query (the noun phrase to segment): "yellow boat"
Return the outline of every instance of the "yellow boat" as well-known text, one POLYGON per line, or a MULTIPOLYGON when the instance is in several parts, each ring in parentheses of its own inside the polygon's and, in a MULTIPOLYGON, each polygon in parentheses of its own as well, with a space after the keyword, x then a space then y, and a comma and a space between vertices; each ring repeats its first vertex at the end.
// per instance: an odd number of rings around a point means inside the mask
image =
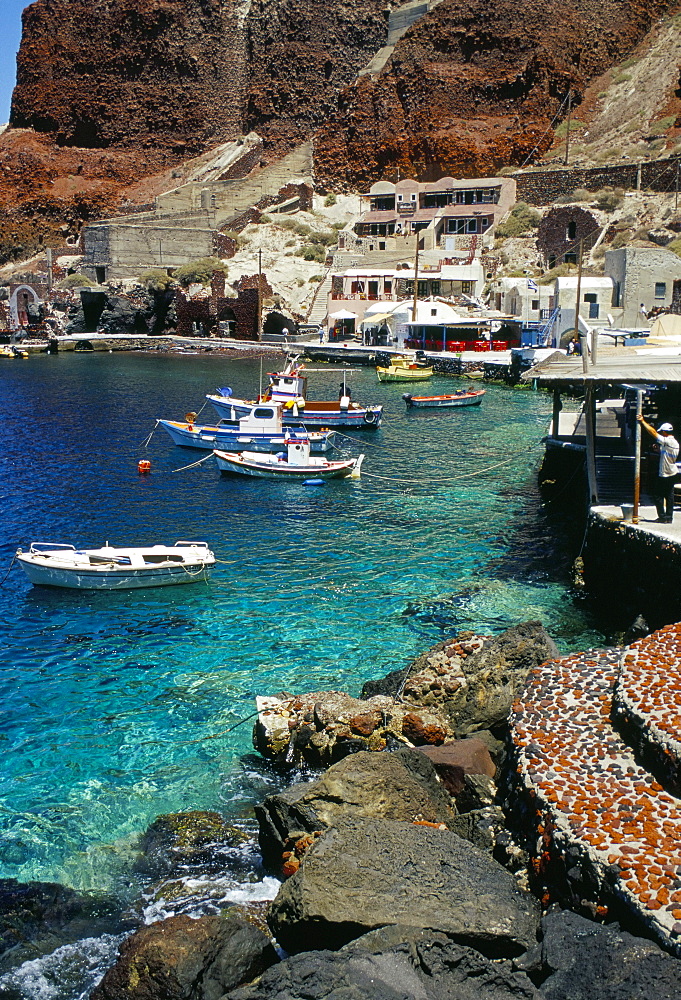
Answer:
POLYGON ((411 358, 396 356, 391 361, 389 365, 382 367, 378 365, 376 369, 379 381, 384 382, 409 382, 428 379, 433 376, 433 368, 417 362, 411 358))
POLYGON ((13 345, 0 347, 0 357, 4 357, 13 359, 16 358, 28 358, 28 352, 18 348, 13 345))

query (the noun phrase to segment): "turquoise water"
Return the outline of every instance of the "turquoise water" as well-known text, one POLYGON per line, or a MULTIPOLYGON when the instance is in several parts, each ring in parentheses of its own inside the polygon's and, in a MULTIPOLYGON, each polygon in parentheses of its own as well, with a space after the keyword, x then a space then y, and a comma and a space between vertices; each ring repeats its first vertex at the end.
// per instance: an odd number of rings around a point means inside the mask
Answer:
MULTIPOLYGON (((371 368, 352 375, 353 398, 386 404, 383 429, 360 436, 366 444, 365 477, 318 487, 221 477, 211 461, 181 473, 172 471, 199 458, 201 453, 174 447, 159 429, 144 452, 141 445, 158 417, 179 418, 218 385, 231 384, 236 394, 251 395, 258 385, 259 362, 211 356, 82 354, 7 362, 0 367, 5 433, 0 465, 0 574, 16 549, 35 540, 90 544, 136 544, 190 538, 208 541, 221 561, 209 584, 106 595, 32 588, 16 566, 0 591, 0 748, 4 761, 0 783, 0 876, 61 881, 74 887, 114 890, 124 882, 134 839, 160 812, 209 807, 245 817, 269 779, 241 758, 250 751, 251 722, 225 733, 253 710, 255 694, 339 687, 357 695, 364 680, 397 668, 443 637, 464 629, 496 632, 525 618, 541 618, 562 648, 579 648, 601 640, 593 622, 566 590, 565 553, 533 485, 551 405, 544 395, 489 385, 482 407, 465 411, 407 413, 399 385, 379 385, 371 368), (152 459, 152 475, 136 474, 140 457, 152 459)), ((339 375, 327 370, 310 376, 312 397, 336 397, 339 375)), ((431 391, 459 384, 454 380, 434 379, 431 391)))

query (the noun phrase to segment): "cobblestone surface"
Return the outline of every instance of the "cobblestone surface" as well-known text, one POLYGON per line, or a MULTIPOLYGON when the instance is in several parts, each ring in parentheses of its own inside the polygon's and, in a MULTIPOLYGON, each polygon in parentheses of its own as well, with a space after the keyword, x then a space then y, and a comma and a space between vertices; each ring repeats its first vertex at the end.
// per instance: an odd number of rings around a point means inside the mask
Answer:
MULTIPOLYGON (((593 653, 575 654, 546 662, 531 674, 524 692, 514 707, 512 721, 518 753, 518 771, 525 786, 536 798, 540 834, 545 835, 547 818, 551 827, 552 846, 562 853, 568 848, 588 859, 605 895, 610 891, 637 914, 664 943, 681 953, 681 803, 644 769, 610 722, 613 693, 623 657, 620 650, 593 653)), ((629 684, 642 706, 655 706, 665 696, 669 700, 669 662, 681 663, 678 654, 681 626, 674 626, 675 632, 664 629, 624 652, 626 679, 633 678, 635 665, 655 664, 654 651, 665 650, 665 670, 654 698, 646 694, 647 676, 629 684)))

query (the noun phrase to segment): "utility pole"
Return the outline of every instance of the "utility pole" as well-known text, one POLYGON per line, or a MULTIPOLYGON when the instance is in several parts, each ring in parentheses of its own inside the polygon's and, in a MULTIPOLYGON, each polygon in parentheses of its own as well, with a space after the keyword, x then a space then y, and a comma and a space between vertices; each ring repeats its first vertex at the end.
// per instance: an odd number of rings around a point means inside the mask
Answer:
POLYGON ((679 161, 677 158, 676 167, 676 174, 675 197, 675 206, 674 211, 676 212, 678 209, 679 184, 679 161))
POLYGON ((262 338, 262 249, 259 249, 258 254, 259 265, 258 278, 258 295, 257 318, 257 338, 259 342, 262 338))
POLYGON ((567 167, 569 160, 570 127, 571 123, 571 88, 568 93, 568 101, 567 120, 566 139, 564 163, 567 167))
POLYGON ((586 337, 580 334, 579 323, 579 318, 581 290, 582 265, 583 253, 583 239, 579 240, 578 268, 576 298, 574 332, 574 336, 581 345, 583 374, 586 374, 588 369, 588 345, 586 337))
MULTIPOLYGON (((53 253, 52 248, 47 248, 46 252, 47 264, 47 269, 48 287, 48 291, 52 291, 53 281, 53 253)), ((677 171, 677 180, 678 178, 678 169, 677 171)))
POLYGON ((417 316, 418 280, 419 247, 419 235, 417 230, 416 232, 416 244, 414 270, 414 293, 412 315, 413 322, 416 322, 417 316))

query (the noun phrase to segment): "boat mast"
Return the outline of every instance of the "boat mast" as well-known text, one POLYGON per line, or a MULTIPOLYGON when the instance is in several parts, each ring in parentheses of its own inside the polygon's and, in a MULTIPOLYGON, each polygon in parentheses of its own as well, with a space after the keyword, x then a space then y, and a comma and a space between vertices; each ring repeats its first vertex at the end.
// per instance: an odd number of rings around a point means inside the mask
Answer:
POLYGON ((418 229, 416 232, 416 244, 414 270, 414 297, 413 301, 412 318, 413 322, 416 322, 417 301, 418 293, 418 273, 419 251, 419 240, 418 229))

